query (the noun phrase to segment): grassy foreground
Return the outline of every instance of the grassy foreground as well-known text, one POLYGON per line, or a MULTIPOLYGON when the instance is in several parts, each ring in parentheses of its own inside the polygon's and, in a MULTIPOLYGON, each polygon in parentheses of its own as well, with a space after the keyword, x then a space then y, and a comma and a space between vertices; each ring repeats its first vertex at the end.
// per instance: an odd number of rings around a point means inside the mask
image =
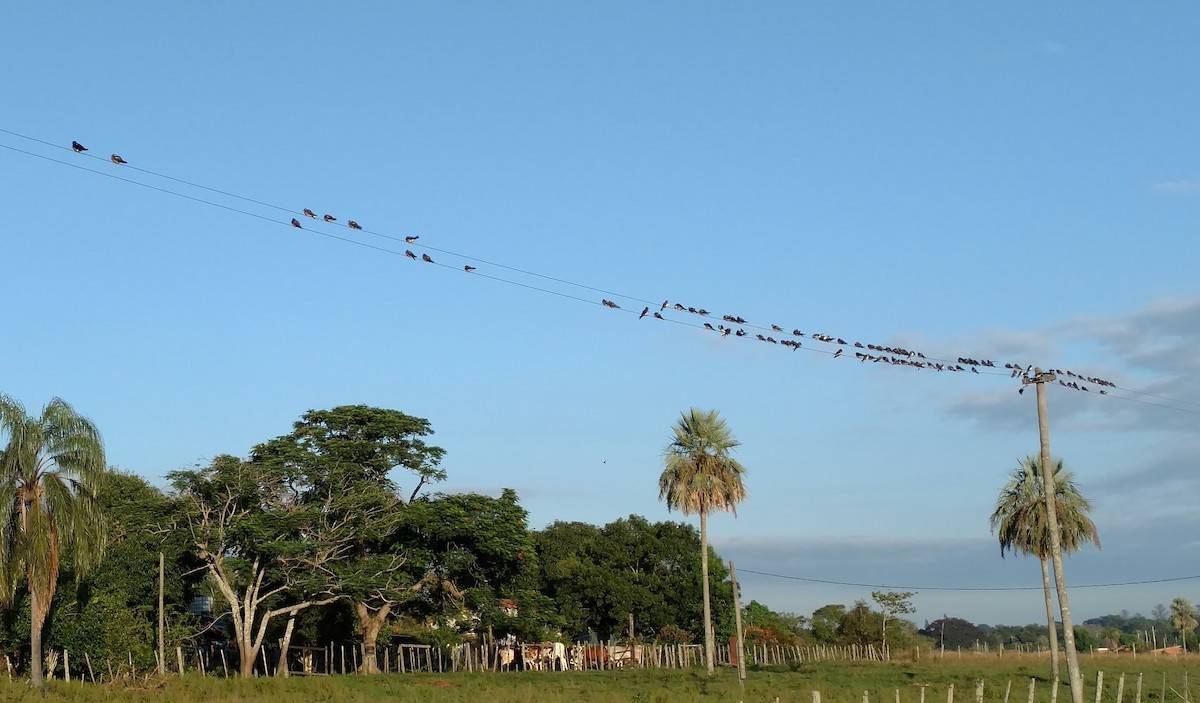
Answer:
MULTIPOLYGON (((949 687, 953 683, 955 703, 975 703, 976 682, 983 679, 985 703, 1004 703, 1007 689, 1009 703, 1027 703, 1030 680, 1034 678, 1036 701, 1049 702, 1048 661, 1045 657, 1011 656, 1000 658, 969 657, 917 662, 819 662, 750 672, 742 693, 735 672, 726 668, 710 679, 700 671, 639 670, 607 672, 521 672, 505 674, 419 674, 278 679, 230 680, 194 675, 147 680, 125 685, 48 682, 44 691, 33 692, 22 682, 0 682, 0 701, 106 701, 204 703, 297 703, 315 701, 362 703, 579 703, 725 701, 812 703, 814 690, 821 691, 821 703, 862 703, 865 691, 871 703, 895 703, 898 690, 901 703, 921 703, 922 686, 926 703, 948 702, 949 687)), ((1185 685, 1189 663, 1196 669, 1200 658, 1106 657, 1082 660, 1087 703, 1095 703, 1096 672, 1104 671, 1102 702, 1116 703, 1119 676, 1126 673, 1121 703, 1139 703, 1135 698, 1138 673, 1143 675, 1140 703, 1170 703, 1187 699, 1200 701, 1200 674, 1185 685)), ((1070 693, 1063 684, 1058 700, 1070 703, 1070 693)))

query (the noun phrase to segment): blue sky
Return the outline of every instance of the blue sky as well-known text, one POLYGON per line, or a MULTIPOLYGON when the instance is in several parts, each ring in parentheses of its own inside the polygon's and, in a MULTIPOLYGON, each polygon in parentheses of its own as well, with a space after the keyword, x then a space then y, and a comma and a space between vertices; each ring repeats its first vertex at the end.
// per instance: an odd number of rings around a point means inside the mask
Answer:
MULTIPOLYGON (((1194 4, 1091 8, 1009 4, 656 3, 384 3, 114 6, 6 6, 0 129, 64 146, 77 139, 102 158, 118 152, 134 166, 288 209, 312 208, 391 237, 418 236, 423 249, 305 219, 303 232, 288 226, 289 214, 0 132, 0 190, 7 234, 0 255, 11 304, 0 346, 1 390, 34 408, 59 395, 98 421, 113 464, 159 481, 165 472, 283 434, 305 409, 363 402, 429 418, 446 453, 447 491, 517 488, 536 528, 558 519, 603 523, 632 513, 670 519, 655 491, 671 423, 689 406, 719 409, 742 442, 750 496, 737 515, 713 518, 714 544, 741 569, 826 580, 924 587, 1038 586, 1037 562, 1001 558, 985 521, 1007 472, 1038 444, 1033 398, 1004 375, 941 374, 830 357, 830 346, 806 338, 801 352, 704 331, 694 315, 665 313, 675 324, 628 314, 661 299, 783 327, 954 358, 965 356, 1073 369, 1117 382, 1113 397, 1050 389, 1052 443, 1093 501, 1104 549, 1068 561, 1068 581, 1094 583, 1194 576, 1199 412, 1200 176, 1194 4), (59 164, 70 163, 247 211, 257 218, 59 164), (441 267, 319 236, 318 231, 402 252, 429 253, 441 267)), ((921 590, 917 620, 950 614, 981 622, 1038 622, 1038 593, 921 590)), ((745 573, 745 595, 797 613, 869 596, 870 588, 821 585, 745 573)), ((1077 619, 1199 595, 1195 581, 1073 591, 1077 619)))

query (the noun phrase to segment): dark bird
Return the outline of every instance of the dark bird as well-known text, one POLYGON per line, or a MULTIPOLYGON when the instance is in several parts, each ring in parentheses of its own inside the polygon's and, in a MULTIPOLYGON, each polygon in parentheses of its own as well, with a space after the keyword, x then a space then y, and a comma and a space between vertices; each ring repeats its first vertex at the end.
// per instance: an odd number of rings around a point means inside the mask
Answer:
POLYGON ((317 218, 316 214, 310 209, 306 208, 302 211, 304 215, 314 219, 317 218))
POLYGON ((722 331, 722 336, 727 336, 732 332, 732 328, 724 328, 722 331))
POLYGON ((697 311, 699 315, 706 316, 708 316, 710 313, 706 310, 702 308, 697 311))
POLYGON ((677 303, 673 306, 675 310, 682 311, 686 310, 685 306, 677 303))
POLYGON ((476 267, 468 265, 464 265, 464 271, 467 272, 472 272, 476 270, 476 267))
POLYGON ((658 319, 662 320, 666 319, 658 312, 654 312, 652 316, 658 319))
POLYGON ((705 328, 711 331, 715 331, 714 327, 709 323, 705 322, 704 325, 705 328))
POLYGON ((791 333, 795 336, 804 336, 804 333, 798 329, 794 329, 791 333))
POLYGON ((747 336, 747 332, 743 329, 740 328, 736 331, 735 335, 739 337, 747 336))
POLYGON ((77 153, 81 153, 88 150, 88 149, 76 141, 72 141, 72 149, 77 153))
POLYGON ((971 370, 976 374, 980 374, 975 366, 971 366, 971 370))
POLYGON ((669 300, 664 300, 660 308, 660 312, 665 309, 668 305, 669 304, 669 300))
POLYGON ((765 342, 766 340, 765 336, 761 334, 757 334, 756 337, 759 341, 761 341, 765 342))
POLYGON ((846 340, 839 338, 835 341, 840 345, 845 345, 848 343, 844 341, 846 340))
POLYGON ((688 307, 687 310, 688 312, 693 314, 697 314, 697 309, 692 307, 688 307))
POLYGON ((783 330, 781 327, 775 324, 772 324, 771 327, 773 331, 782 332, 783 330))
POLYGON ((416 242, 419 238, 419 236, 406 236, 405 238, 405 242, 411 244, 416 242))
POLYGON ((640 314, 638 319, 640 320, 641 319, 645 317, 649 312, 649 308, 647 305, 640 314))
POLYGON ((839 349, 834 353, 833 358, 836 358, 842 355, 842 351, 843 350, 839 349))
POLYGON ((606 299, 602 299, 602 305, 614 309, 619 309, 619 305, 612 301, 606 299))
POLYGON ((1025 389, 1023 385, 1018 391, 1019 395, 1023 393, 1025 389))
POLYGON ((361 230, 362 228, 357 222, 353 220, 349 220, 347 224, 349 228, 357 230, 361 230))
POLYGON ((301 228, 301 224, 300 223, 297 219, 293 218, 292 217, 291 224, 292 226, 296 228, 301 228))
POLYGON ((122 165, 120 164, 125 164, 129 163, 117 154, 111 154, 111 161, 115 164, 122 165))
POLYGON ((434 263, 434 262, 431 257, 427 254, 422 254, 421 258, 422 258, 423 261, 430 263, 434 263))
POLYGON ((324 221, 329 222, 333 222, 337 219, 330 215, 327 214, 323 216, 324 221))
POLYGON ((405 256, 411 259, 417 259, 417 256, 410 250, 405 250, 405 256))
POLYGON ((864 348, 861 342, 855 342, 854 346, 857 348, 864 348))

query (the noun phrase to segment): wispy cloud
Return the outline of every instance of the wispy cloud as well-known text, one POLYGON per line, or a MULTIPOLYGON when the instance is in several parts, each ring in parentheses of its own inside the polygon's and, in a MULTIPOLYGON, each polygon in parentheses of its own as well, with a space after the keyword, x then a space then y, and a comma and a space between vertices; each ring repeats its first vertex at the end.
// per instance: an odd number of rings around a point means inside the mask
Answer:
POLYGON ((1200 180, 1195 180, 1184 179, 1159 182, 1152 185, 1151 189, 1158 192, 1173 195, 1200 195, 1200 180))
MULTIPOLYGON (((1099 388, 1091 388, 1092 393, 1062 392, 1055 399, 1055 419, 1064 429, 1117 431, 1138 430, 1193 432, 1200 415, 1200 357, 1193 351, 1200 346, 1200 297, 1163 299, 1127 315, 1078 318, 1051 324, 1030 332, 994 333, 992 338, 1011 341, 1005 348, 1014 358, 1050 368, 1065 367, 1079 373, 1104 378, 1135 392, 1110 389, 1108 398, 1094 397, 1099 388), (1076 354, 1104 361, 1080 364, 1067 356, 1076 354), (1055 345, 1041 340, 1056 340, 1055 345)), ((990 429, 1022 430, 1028 427, 1027 404, 1013 402, 1014 386, 986 392, 948 397, 942 405, 946 413, 990 429)))
POLYGON ((1043 41, 1036 46, 1037 52, 1043 54, 1057 54, 1067 52, 1067 45, 1056 41, 1043 41))

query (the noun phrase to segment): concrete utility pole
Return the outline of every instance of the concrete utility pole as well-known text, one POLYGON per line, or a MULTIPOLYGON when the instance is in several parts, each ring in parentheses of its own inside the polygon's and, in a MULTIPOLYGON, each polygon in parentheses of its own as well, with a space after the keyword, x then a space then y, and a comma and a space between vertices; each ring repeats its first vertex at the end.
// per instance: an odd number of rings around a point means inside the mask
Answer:
POLYGON ((1063 567, 1060 533, 1056 507, 1056 488, 1049 442, 1049 431, 1045 395, 1045 384, 1056 379, 1056 375, 1036 368, 1033 377, 1025 376, 1022 380, 1024 384, 1035 384, 1040 438, 1040 466, 1042 472, 1053 569, 1063 628, 1068 671, 1073 703, 1084 703, 1082 679, 1079 667, 1063 567))
POLYGON ((741 614, 740 591, 733 560, 729 564, 735 611, 735 619, 737 650, 736 654, 739 683, 744 693, 744 682, 746 678, 746 671, 744 655, 744 648, 743 631, 741 614))
POLYGON ((160 676, 165 676, 165 647, 164 624, 164 555, 161 551, 159 555, 159 591, 158 614, 158 648, 159 652, 158 663, 158 672, 160 676))

